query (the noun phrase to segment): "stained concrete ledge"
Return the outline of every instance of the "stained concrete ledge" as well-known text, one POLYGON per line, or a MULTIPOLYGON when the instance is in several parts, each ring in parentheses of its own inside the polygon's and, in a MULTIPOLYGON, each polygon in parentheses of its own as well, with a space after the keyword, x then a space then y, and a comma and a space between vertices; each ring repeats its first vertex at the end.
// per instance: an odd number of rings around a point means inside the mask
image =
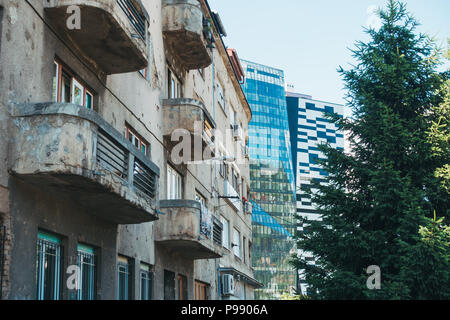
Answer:
POLYGON ((10 160, 11 165, 10 172, 17 177, 41 188, 48 188, 57 193, 61 192, 72 197, 74 200, 94 214, 114 223, 123 224, 133 224, 157 220, 156 208, 157 204, 157 189, 153 198, 135 188, 129 176, 134 176, 129 162, 127 180, 121 177, 99 164, 96 155, 97 141, 100 130, 109 136, 112 141, 128 153, 128 159, 138 159, 154 176, 156 188, 159 175, 159 168, 141 153, 115 129, 95 112, 74 104, 52 103, 19 105, 14 111, 15 139, 11 145, 10 160))
MULTIPOLYGON (((47 19, 54 26, 56 31, 65 37, 84 53, 86 54, 86 59, 94 63, 106 74, 113 74, 130 72, 142 70, 148 66, 148 60, 146 39, 132 36, 138 33, 116 0, 43 0, 47 19), (67 26, 68 13, 67 8, 71 6, 78 6, 81 10, 81 29, 70 30, 67 26)), ((131 0, 145 21, 145 32, 148 27, 149 15, 145 8, 139 0, 131 0)))
POLYGON ((214 136, 210 137, 205 130, 204 124, 207 120, 213 129, 217 126, 215 122, 202 102, 194 99, 181 98, 179 99, 173 99, 163 100, 163 135, 165 138, 166 145, 169 150, 173 150, 179 141, 172 141, 172 136, 175 131, 180 129, 185 130, 191 135, 191 149, 189 155, 183 151, 182 158, 190 161, 207 160, 215 157, 215 151, 214 136))
POLYGON ((164 214, 155 226, 155 242, 159 245, 165 248, 173 251, 187 259, 195 260, 202 259, 213 259, 223 257, 222 247, 214 243, 212 239, 208 239, 200 233, 201 213, 201 206, 200 202, 192 200, 160 200, 160 209, 164 214))
POLYGON ((167 46, 174 56, 176 56, 185 67, 189 70, 193 70, 208 67, 212 62, 212 56, 203 35, 203 13, 201 5, 198 0, 163 0, 162 12, 163 14, 163 32, 165 41, 167 46))
POLYGON ((213 128, 216 128, 216 123, 211 115, 205 106, 201 101, 195 99, 185 98, 181 98, 177 99, 167 99, 163 100, 163 106, 166 107, 171 107, 188 106, 192 108, 196 108, 200 109, 203 113, 204 115, 204 119, 206 118, 213 128))

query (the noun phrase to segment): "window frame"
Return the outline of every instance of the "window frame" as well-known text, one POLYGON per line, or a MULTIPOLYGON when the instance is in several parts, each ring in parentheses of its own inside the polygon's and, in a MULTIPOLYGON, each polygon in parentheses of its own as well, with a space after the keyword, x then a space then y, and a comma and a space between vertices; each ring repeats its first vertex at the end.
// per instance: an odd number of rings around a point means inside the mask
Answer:
POLYGON ((79 277, 78 284, 79 282, 79 287, 77 291, 77 300, 96 300, 97 290, 97 256, 94 247, 82 244, 78 244, 77 249, 78 263, 79 271, 79 277), (89 276, 91 277, 89 280, 89 285, 92 287, 88 287, 88 294, 87 292, 88 299, 84 299, 85 293, 83 292, 84 288, 83 286, 84 282, 84 272, 83 272, 85 268, 88 268, 89 276), (87 258, 92 260, 84 263, 81 258, 87 258), (90 264, 91 270, 88 265, 90 264))
POLYGON ((149 301, 153 299, 153 284, 154 276, 152 271, 150 265, 141 262, 140 267, 139 275, 140 289, 140 300, 145 301, 149 301), (144 288, 144 283, 148 287, 144 288))
POLYGON ((177 277, 178 289, 178 300, 182 301, 184 300, 188 300, 188 280, 186 276, 180 274, 179 273, 177 277))
POLYGON ((150 144, 144 139, 133 129, 130 126, 126 125, 126 139, 132 143, 138 150, 140 152, 147 156, 149 155, 149 149, 150 144), (138 141, 138 145, 137 147, 134 140, 138 141), (142 147, 145 147, 145 152, 142 151, 142 147), (129 140, 131 136, 133 141, 129 140))
POLYGON ((38 231, 36 259, 36 300, 61 300, 63 290, 64 248, 62 244, 62 240, 59 236, 42 231, 38 231), (55 257, 54 268, 55 273, 50 278, 46 277, 49 268, 48 255, 51 255, 55 257), (55 254, 46 252, 50 249, 53 249, 55 254), (50 282, 51 286, 44 284, 50 282))
POLYGON ((182 200, 183 198, 183 176, 173 167, 169 164, 167 164, 167 177, 166 181, 167 185, 167 200, 182 200))
POLYGON ((207 284, 197 280, 195 280, 195 300, 200 301, 207 301, 208 299, 208 294, 209 284, 207 284))
POLYGON ((241 245, 242 247, 241 240, 241 235, 240 230, 234 227, 233 230, 233 252, 234 256, 240 259, 242 259, 241 256, 241 245), (235 237, 236 233, 239 239, 237 245, 235 242, 235 237), (236 254, 236 247, 237 249, 237 253, 239 254, 236 254))
POLYGON ((71 103, 79 105, 91 110, 95 110, 95 94, 93 90, 87 86, 85 82, 78 77, 67 67, 61 62, 57 59, 54 59, 55 73, 53 79, 52 98, 53 102, 60 103, 71 103), (67 78, 68 82, 70 82, 67 87, 71 89, 68 96, 70 101, 64 101, 66 100, 63 96, 63 91, 65 88, 63 85, 63 79, 67 78), (81 89, 81 104, 75 103, 75 88, 81 89), (86 96, 91 95, 91 106, 89 107, 86 105, 87 101, 86 96))
POLYGON ((183 84, 182 82, 170 68, 168 68, 168 99, 178 99, 183 97, 183 84))
POLYGON ((230 250, 230 221, 223 216, 221 214, 220 220, 223 226, 222 233, 222 245, 225 249, 230 250), (227 228, 224 227, 227 226, 227 228))
POLYGON ((117 300, 132 300, 132 278, 133 280, 132 271, 132 265, 130 259, 127 258, 119 255, 118 257, 117 266, 117 300), (123 299, 121 299, 121 289, 123 289, 121 286, 121 275, 124 275, 125 285, 124 291, 123 294, 123 299), (125 268, 125 272, 121 272, 120 268, 122 267, 125 268))

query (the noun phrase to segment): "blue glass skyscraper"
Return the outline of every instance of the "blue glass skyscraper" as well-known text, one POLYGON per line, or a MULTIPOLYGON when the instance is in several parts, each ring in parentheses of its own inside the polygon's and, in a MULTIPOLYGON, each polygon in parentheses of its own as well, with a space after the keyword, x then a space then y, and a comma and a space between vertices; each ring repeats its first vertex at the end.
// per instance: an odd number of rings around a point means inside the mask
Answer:
POLYGON ((295 189, 286 101, 284 71, 244 60, 242 64, 246 75, 246 81, 243 88, 252 109, 253 115, 249 128, 250 171, 251 183, 251 199, 254 204, 253 215, 253 265, 256 279, 264 284, 264 288, 255 292, 255 299, 276 299, 282 294, 290 291, 296 284, 296 273, 288 262, 291 254, 296 252, 293 237, 296 227, 296 212, 295 189))

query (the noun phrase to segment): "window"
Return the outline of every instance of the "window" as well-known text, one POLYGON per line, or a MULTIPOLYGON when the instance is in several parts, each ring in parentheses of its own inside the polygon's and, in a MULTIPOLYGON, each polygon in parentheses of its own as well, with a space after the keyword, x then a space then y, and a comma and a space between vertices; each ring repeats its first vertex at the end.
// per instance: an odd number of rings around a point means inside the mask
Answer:
POLYGON ((136 132, 128 127, 126 129, 126 136, 129 141, 141 152, 145 155, 148 155, 149 149, 149 144, 137 134, 135 133, 136 132))
POLYGON ((238 193, 240 192, 239 187, 239 178, 238 173, 234 170, 236 169, 232 168, 232 185, 235 191, 238 193))
POLYGON ((208 285, 200 282, 199 281, 195 281, 195 300, 208 300, 208 285))
POLYGON ((182 199, 182 178, 180 174, 174 169, 168 165, 167 172, 167 199, 170 200, 177 200, 182 199))
POLYGON ((223 225, 222 236, 222 244, 226 249, 230 249, 230 237, 229 222, 227 219, 222 216, 221 217, 220 221, 221 221, 223 225))
POLYGON ((94 109, 94 95, 80 80, 75 78, 71 73, 58 62, 54 61, 55 74, 53 80, 53 89, 52 98, 54 102, 73 103, 79 105, 84 106, 89 109, 94 109))
POLYGON ((168 271, 169 270, 164 270, 164 300, 175 300, 175 273, 168 271))
POLYGON ((170 68, 168 71, 169 78, 168 76, 169 81, 168 84, 169 99, 174 99, 181 98, 182 96, 182 85, 174 73, 170 71, 170 68))
POLYGON ((242 245, 243 251, 243 261, 245 265, 246 262, 246 237, 243 237, 242 245))
POLYGON ((79 278, 80 276, 79 282, 78 280, 79 288, 77 294, 77 300, 96 300, 96 258, 94 250, 92 247, 80 244, 78 244, 78 266, 80 269, 79 278))
POLYGON ((131 283, 132 275, 129 260, 126 258, 118 256, 118 300, 131 300, 131 283))
POLYGON ((187 281, 187 277, 182 275, 179 275, 178 278, 178 296, 179 300, 188 300, 188 294, 187 281))
MULTIPOLYGON (((220 161, 219 164, 219 174, 223 177, 225 177, 225 170, 226 162, 224 161, 220 161)), ((219 157, 221 160, 224 156, 223 152, 219 152, 219 157)))
POLYGON ((61 245, 61 239, 56 236, 42 232, 38 232, 36 274, 37 288, 36 296, 37 300, 59 300, 61 297, 62 282, 63 254, 63 248, 61 245))
POLYGON ((230 109, 229 107, 230 112, 229 117, 230 115, 230 126, 232 130, 233 128, 233 135, 234 133, 234 127, 237 123, 236 116, 237 118, 236 113, 233 107, 230 104, 230 109))
POLYGON ((206 198, 198 192, 196 190, 195 199, 195 200, 199 202, 204 206, 206 207, 206 198))
POLYGON ((241 245, 240 232, 236 229, 234 227, 233 232, 233 252, 236 257, 241 258, 241 245))
POLYGON ((222 86, 218 81, 217 86, 217 90, 218 102, 220 106, 221 106, 224 111, 225 109, 225 98, 224 91, 222 86))
POLYGON ((152 297, 153 289, 153 274, 150 270, 150 266, 146 264, 141 263, 140 268, 140 296, 141 300, 151 300, 153 296, 152 297))

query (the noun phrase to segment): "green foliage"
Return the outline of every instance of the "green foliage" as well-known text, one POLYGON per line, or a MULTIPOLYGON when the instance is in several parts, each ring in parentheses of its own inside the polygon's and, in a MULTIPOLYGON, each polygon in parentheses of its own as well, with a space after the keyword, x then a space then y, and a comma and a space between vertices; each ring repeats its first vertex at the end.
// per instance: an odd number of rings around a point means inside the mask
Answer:
POLYGON ((403 272, 403 276, 409 280, 409 285, 417 294, 416 298, 421 299, 439 299, 446 300, 450 299, 450 288, 448 285, 450 282, 450 226, 444 224, 444 218, 436 219, 436 215, 433 219, 426 218, 426 225, 419 228, 420 240, 405 260, 411 264, 404 267, 403 272))
MULTIPOLYGON (((429 136, 430 128, 437 119, 432 107, 441 105, 443 100, 442 90, 443 76, 436 72, 439 61, 435 46, 428 36, 416 33, 417 21, 407 12, 404 3, 389 0, 386 9, 379 12, 383 25, 378 31, 372 29, 366 30, 371 39, 368 43, 357 42, 353 55, 358 62, 351 70, 340 70, 348 89, 347 102, 353 113, 351 119, 344 119, 330 114, 331 121, 346 131, 352 152, 345 153, 326 144, 319 146, 327 159, 319 162, 329 174, 327 184, 314 183, 312 189, 304 191, 310 194, 323 221, 308 221, 301 218, 305 231, 297 234, 297 244, 300 249, 311 252, 316 258, 316 266, 311 266, 301 257, 296 257, 293 263, 295 267, 305 270, 306 280, 310 287, 310 297, 314 299, 409 299, 435 297, 435 294, 424 295, 417 283, 425 283, 430 275, 437 278, 443 276, 438 270, 435 274, 433 269, 410 268, 417 273, 414 277, 407 271, 409 266, 419 266, 424 255, 417 256, 418 251, 429 252, 419 233, 420 226, 427 226, 434 209, 440 216, 448 217, 449 200, 436 173, 436 169, 445 162, 446 155, 437 155, 429 136), (366 269, 373 264, 381 267, 382 277, 381 290, 369 290, 366 285, 367 276, 366 269)), ((444 276, 439 288, 435 288, 433 292, 444 292, 450 285, 444 276)), ((449 147, 440 144, 434 147, 449 147)))

